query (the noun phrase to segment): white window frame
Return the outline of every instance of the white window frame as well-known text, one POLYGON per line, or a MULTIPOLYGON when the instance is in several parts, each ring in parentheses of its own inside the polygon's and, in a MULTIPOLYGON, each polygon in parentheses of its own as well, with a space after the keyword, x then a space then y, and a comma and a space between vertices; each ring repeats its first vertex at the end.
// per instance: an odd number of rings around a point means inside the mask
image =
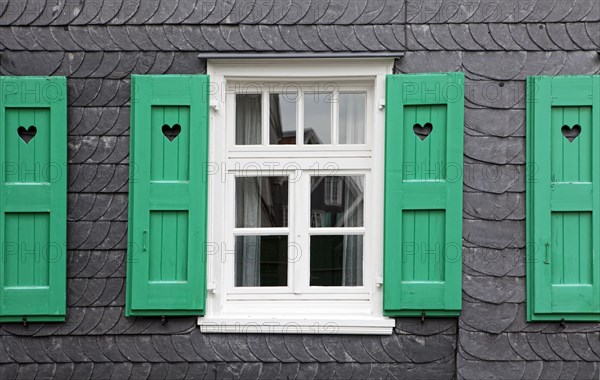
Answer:
MULTIPOLYGON (((367 58, 337 59, 295 59, 209 60, 206 68, 211 80, 210 98, 208 235, 207 276, 208 290, 205 316, 197 319, 202 332, 364 334, 391 334, 396 320, 382 316, 382 310, 384 153, 385 115, 385 75, 392 73, 393 58, 367 58), (296 176, 297 181, 289 186, 289 215, 292 219, 286 227, 260 229, 257 233, 282 232, 301 247, 308 247, 309 234, 350 233, 354 230, 363 235, 363 287, 308 287, 306 280, 310 270, 303 261, 304 268, 288 274, 288 287, 234 287, 234 271, 233 237, 236 232, 234 217, 235 176, 250 176, 254 175, 281 175, 296 176), (265 100, 270 88, 277 90, 278 83, 312 84, 336 83, 341 91, 367 91, 366 131, 364 144, 305 145, 300 141, 295 145, 269 145, 268 104, 265 100), (310 228, 310 177, 304 174, 321 175, 365 175, 364 227, 344 228, 310 228), (235 88, 248 83, 261 84, 257 91, 263 93, 262 145, 235 145, 235 88), (327 168, 326 162, 340 163, 327 168)), ((337 118, 337 104, 333 103, 333 118, 337 118)), ((297 111, 297 119, 302 126, 301 113, 297 111)), ((334 119, 332 135, 337 135, 334 119)))
POLYGON ((340 183, 340 177, 327 177, 325 180, 325 196, 324 203, 327 205, 340 206, 342 201, 342 187, 340 183))

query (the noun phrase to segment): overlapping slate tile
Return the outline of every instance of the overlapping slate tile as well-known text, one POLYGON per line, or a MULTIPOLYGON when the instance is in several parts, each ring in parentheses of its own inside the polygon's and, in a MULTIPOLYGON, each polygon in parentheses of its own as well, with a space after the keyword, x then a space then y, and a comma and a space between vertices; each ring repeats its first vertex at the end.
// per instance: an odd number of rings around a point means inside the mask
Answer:
POLYGON ((124 298, 124 279, 114 278, 77 278, 68 280, 68 292, 67 305, 77 307, 84 307, 93 306, 98 307, 119 306, 123 306, 124 298))
POLYGON ((527 175, 526 169, 524 165, 499 165, 485 164, 465 162, 462 175, 464 183, 468 188, 478 191, 499 194, 504 193, 508 191, 513 192, 524 192, 527 175))
POLYGON ((415 335, 400 335, 399 340, 401 347, 411 362, 418 363, 425 363, 442 362, 452 358, 455 352, 456 344, 455 336, 451 335, 440 334, 440 335, 424 337, 415 335))
POLYGON ((522 277, 503 277, 499 278, 495 277, 479 275, 480 276, 474 276, 463 272, 463 291, 472 298, 485 302, 496 304, 511 303, 519 303, 525 301, 525 279, 522 277))
POLYGON ((68 107, 68 127, 70 136, 104 136, 109 135, 116 136, 129 134, 129 107, 68 107))
POLYGON ((68 164, 127 164, 129 155, 129 140, 128 136, 119 137, 117 136, 75 136, 68 139, 68 164))
POLYGON ((80 249, 87 250, 94 249, 98 250, 121 249, 126 249, 126 243, 127 223, 114 221, 110 222, 100 221, 95 222, 83 221, 78 222, 67 222, 67 247, 70 249, 80 249))
POLYGON ((179 23, 228 24, 283 23, 330 24, 401 23, 406 18, 411 23, 475 23, 508 22, 569 22, 598 20, 600 11, 593 0, 562 1, 548 0, 533 0, 525 2, 515 0, 501 1, 495 0, 453 1, 427 0, 409 3, 405 13, 402 1, 393 0, 372 2, 365 0, 357 0, 350 2, 313 0, 309 1, 289 0, 280 2, 275 1, 244 0, 221 2, 210 0, 202 0, 186 2, 173 2, 165 8, 158 0, 145 1, 106 0, 102 3, 81 4, 74 0, 70 0, 56 4, 49 1, 36 1, 30 0, 17 3, 1 12, 0 25, 25 25, 33 23, 39 25, 90 24, 150 24, 179 23))
POLYGON ((68 221, 127 221, 127 196, 124 194, 104 194, 82 193, 70 193, 68 196, 68 221))
POLYGON ((525 137, 525 110, 515 109, 502 110, 490 109, 477 109, 465 108, 465 133, 480 136, 486 136, 507 137, 511 136, 518 137, 525 137))
POLYGON ((524 249, 496 249, 477 247, 463 247, 463 269, 468 270, 476 275, 481 274, 489 275, 498 277, 509 276, 525 276, 525 262, 526 258, 524 249))
POLYGON ((493 304, 491 303, 478 302, 478 303, 466 303, 460 318, 462 331, 477 331, 494 334, 498 334, 506 331, 518 315, 518 304, 512 303, 493 304))
POLYGON ((481 192, 466 192, 464 195, 464 213, 468 218, 473 219, 494 220, 498 221, 503 220, 524 220, 525 216, 525 199, 522 193, 509 193, 497 194, 481 192))
POLYGON ((68 172, 68 192, 75 192, 110 193, 119 193, 127 191, 129 176, 129 165, 116 165, 112 164, 90 165, 80 165, 72 164, 67 166, 68 172))
MULTIPOLYGON (((49 34, 41 35, 39 27, 23 26, 5 27, 0 39, 0 45, 6 49, 19 51, 56 50, 58 46, 67 51, 82 51, 117 52, 124 48, 145 51, 240 51, 272 51, 274 46, 266 41, 286 41, 286 35, 297 34, 302 38, 304 45, 303 51, 353 51, 351 47, 344 46, 334 24, 313 25, 301 23, 297 25, 282 24, 277 27, 266 28, 262 25, 250 24, 234 25, 226 24, 204 25, 167 25, 161 24, 116 26, 93 25, 60 27, 52 26, 48 27, 49 34)), ((503 51, 507 50, 550 51, 579 50, 594 50, 599 47, 600 39, 596 32, 594 23, 566 23, 553 25, 548 32, 546 24, 414 24, 406 26, 394 24, 370 25, 346 25, 370 50, 377 51, 396 50, 405 45, 412 51, 461 51, 503 51), (554 42, 552 35, 556 36, 557 28, 563 28, 568 32, 560 35, 560 43, 554 42), (384 39, 379 36, 392 34, 397 37, 384 39)))

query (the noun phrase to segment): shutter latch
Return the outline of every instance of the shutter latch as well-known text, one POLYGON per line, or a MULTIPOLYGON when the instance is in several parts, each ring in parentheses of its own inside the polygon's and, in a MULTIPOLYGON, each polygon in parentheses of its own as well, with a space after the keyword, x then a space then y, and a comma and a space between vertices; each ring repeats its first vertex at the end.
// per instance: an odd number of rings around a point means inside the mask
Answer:
POLYGON ((207 290, 210 291, 211 294, 216 294, 216 289, 217 285, 216 282, 212 281, 207 284, 207 290))
POLYGON ((385 107, 385 99, 379 99, 378 105, 378 109, 381 110, 383 110, 385 107))
POLYGON ((378 274, 375 279, 375 283, 377 288, 381 288, 383 284, 383 279, 381 275, 382 274, 378 274))

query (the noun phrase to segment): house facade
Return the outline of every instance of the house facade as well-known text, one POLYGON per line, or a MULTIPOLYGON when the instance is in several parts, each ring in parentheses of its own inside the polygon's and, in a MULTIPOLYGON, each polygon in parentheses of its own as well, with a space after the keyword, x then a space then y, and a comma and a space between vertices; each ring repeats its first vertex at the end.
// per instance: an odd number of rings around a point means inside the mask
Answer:
POLYGON ((1 84, 0 156, 4 162, 0 195, 0 238, 4 240, 0 288, 0 378, 90 378, 217 378, 600 379, 600 187, 600 160, 594 147, 600 140, 600 4, 597 0, 419 1, 139 1, 109 0, 88 2, 32 0, 0 3, 1 84))

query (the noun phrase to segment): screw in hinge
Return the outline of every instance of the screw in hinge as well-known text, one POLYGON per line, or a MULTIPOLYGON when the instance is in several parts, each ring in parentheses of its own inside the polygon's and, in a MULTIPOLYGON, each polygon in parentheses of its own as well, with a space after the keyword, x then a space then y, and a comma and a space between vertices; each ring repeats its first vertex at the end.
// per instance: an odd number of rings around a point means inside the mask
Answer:
POLYGON ((23 325, 24 327, 28 327, 28 325, 27 318, 25 317, 22 318, 23 325))
POLYGON ((566 322, 564 318, 561 318, 560 325, 562 329, 563 327, 563 330, 566 326, 566 322))
POLYGON ((163 325, 163 326, 167 324, 168 321, 166 316, 162 316, 161 319, 161 325, 163 325))
POLYGON ((426 315, 425 311, 422 311, 421 316, 421 323, 424 323, 426 315))

